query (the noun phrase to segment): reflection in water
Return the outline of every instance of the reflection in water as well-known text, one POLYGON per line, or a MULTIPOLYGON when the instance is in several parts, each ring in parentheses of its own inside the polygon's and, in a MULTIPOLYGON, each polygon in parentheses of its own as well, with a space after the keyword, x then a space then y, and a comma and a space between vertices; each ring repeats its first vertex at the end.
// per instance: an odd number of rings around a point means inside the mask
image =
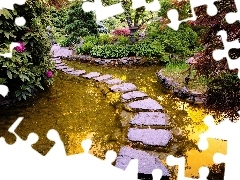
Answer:
MULTIPOLYGON (((9 142, 14 141, 14 137, 7 133, 8 127, 15 121, 18 116, 23 116, 24 120, 17 129, 16 133, 21 137, 25 139, 30 132, 36 132, 40 137, 40 141, 33 147, 43 154, 46 154, 53 144, 46 137, 47 131, 53 128, 58 131, 65 146, 67 154, 74 154, 82 152, 81 141, 90 137, 93 141, 93 145, 91 149, 91 153, 100 158, 104 158, 107 150, 113 150, 118 152, 123 145, 127 144, 126 139, 127 125, 126 121, 132 116, 124 112, 118 106, 120 95, 119 93, 111 93, 99 84, 92 81, 76 77, 72 77, 59 73, 54 85, 46 92, 41 93, 39 99, 26 107, 18 108, 13 110, 1 112, 0 121, 1 125, 0 134, 6 137, 9 142), (124 116, 129 117, 125 119, 120 119, 119 116, 124 116), (122 124, 126 125, 122 128, 122 124)), ((83 69, 88 72, 92 71, 101 72, 105 74, 110 74, 122 80, 133 83, 142 91, 146 93, 152 98, 158 101, 163 107, 166 114, 170 116, 171 126, 176 128, 177 135, 182 135, 182 138, 178 138, 179 143, 171 143, 172 146, 168 147, 169 153, 164 153, 159 150, 147 150, 151 153, 156 153, 164 163, 167 155, 170 154, 186 157, 186 176, 198 176, 198 170, 200 166, 213 164, 212 157, 215 152, 220 152, 225 153, 226 149, 226 141, 209 139, 209 150, 201 152, 197 149, 198 135, 208 129, 203 122, 203 119, 208 113, 203 109, 192 106, 167 93, 157 81, 156 73, 161 67, 157 66, 145 67, 134 67, 128 68, 95 66, 73 62, 68 62, 69 65, 77 69, 83 69)), ((177 168, 175 167, 171 170, 177 175, 177 168)))

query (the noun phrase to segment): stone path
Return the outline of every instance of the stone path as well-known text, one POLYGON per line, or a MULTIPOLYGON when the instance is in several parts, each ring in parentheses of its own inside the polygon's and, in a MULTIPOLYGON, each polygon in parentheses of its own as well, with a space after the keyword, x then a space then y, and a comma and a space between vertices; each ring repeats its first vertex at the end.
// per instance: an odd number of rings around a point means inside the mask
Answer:
MULTIPOLYGON (((94 80, 98 82, 105 83, 109 88, 113 92, 118 92, 122 93, 121 98, 122 98, 122 102, 128 111, 133 111, 137 114, 129 121, 130 126, 137 126, 135 127, 130 127, 127 135, 129 142, 136 143, 136 142, 148 146, 166 147, 171 139, 172 139, 172 135, 171 131, 163 129, 165 127, 169 125, 167 115, 163 112, 164 110, 162 106, 156 101, 148 96, 146 93, 139 91, 135 85, 131 83, 125 82, 112 76, 108 74, 102 74, 98 72, 88 72, 87 74, 85 70, 76 70, 67 66, 67 65, 62 62, 60 58, 51 58, 55 63, 55 68, 62 71, 67 74, 80 77, 94 80), (155 126, 158 126, 158 129, 155 129, 155 126), (144 128, 144 126, 148 126, 148 128, 144 128)), ((143 176, 148 176, 152 174, 152 170, 159 168, 163 170, 163 176, 169 176, 169 173, 166 167, 162 164, 160 159, 156 156, 150 154, 142 150, 125 146, 121 148, 121 149, 118 155, 115 166, 121 169, 125 170, 128 164, 131 159, 135 158, 139 160, 139 174, 143 174, 143 176)), ((57 53, 61 51, 55 47, 52 49, 55 50, 55 57, 60 57, 57 53)), ((67 54, 61 53, 61 56, 65 55, 65 57, 69 55, 69 51, 65 51, 67 54)))

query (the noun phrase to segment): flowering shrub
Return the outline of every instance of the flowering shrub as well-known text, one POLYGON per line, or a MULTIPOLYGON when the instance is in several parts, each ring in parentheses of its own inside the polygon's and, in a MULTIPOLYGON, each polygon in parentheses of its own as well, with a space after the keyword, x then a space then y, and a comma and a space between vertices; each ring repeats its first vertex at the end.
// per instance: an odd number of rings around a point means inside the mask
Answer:
POLYGON ((15 47, 14 49, 19 53, 24 52, 26 48, 25 47, 23 43, 21 42, 19 42, 19 46, 15 47))
POLYGON ((47 21, 48 12, 42 4, 41 0, 34 0, 36 1, 27 0, 25 4, 20 6, 15 4, 14 10, 2 9, 0 11, 0 21, 5 24, 0 26, 0 52, 4 53, 9 51, 9 46, 11 42, 19 42, 19 46, 15 47, 12 53, 12 58, 5 58, 0 55, 0 83, 8 86, 10 91, 9 98, 26 99, 38 90, 45 88, 45 84, 50 85, 53 81, 53 72, 54 64, 50 60, 50 50, 51 44, 46 32, 47 21), (16 17, 20 17, 23 16, 26 20, 26 24, 20 27, 15 25, 14 21, 16 17))
POLYGON ((124 28, 120 29, 115 29, 112 33, 117 36, 123 35, 124 36, 129 36, 130 35, 130 31, 129 28, 124 28))

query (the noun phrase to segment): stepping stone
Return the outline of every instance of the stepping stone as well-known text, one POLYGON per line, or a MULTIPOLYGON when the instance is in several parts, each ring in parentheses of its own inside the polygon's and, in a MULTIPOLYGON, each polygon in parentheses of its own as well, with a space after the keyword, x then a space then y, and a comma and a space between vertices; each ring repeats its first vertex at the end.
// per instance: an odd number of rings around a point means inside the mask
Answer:
POLYGON ((63 72, 70 72, 74 71, 74 68, 69 68, 65 69, 62 69, 63 72))
POLYGON ((112 91, 117 92, 124 92, 133 91, 137 90, 137 88, 134 84, 130 83, 122 83, 124 84, 115 85, 110 88, 112 91))
POLYGON ((118 84, 122 83, 122 80, 116 78, 114 79, 104 81, 106 84, 111 85, 118 84))
POLYGON ((75 71, 67 73, 71 75, 79 76, 86 73, 86 71, 84 70, 77 70, 75 71))
POLYGON ((130 128, 128 132, 128 138, 130 141, 141 142, 146 145, 157 146, 166 147, 166 146, 172 137, 172 133, 170 131, 162 129, 142 129, 130 128))
POLYGON ((112 76, 108 74, 106 75, 100 76, 93 79, 99 82, 110 79, 111 77, 112 79, 112 76))
POLYGON ((97 77, 100 76, 100 73, 96 72, 91 72, 87 74, 82 76, 82 77, 90 79, 91 78, 97 77))
POLYGON ((139 111, 143 110, 147 110, 151 111, 156 110, 163 110, 163 107, 156 101, 150 98, 147 98, 147 99, 135 101, 128 104, 127 103, 127 107, 132 108, 130 109, 138 111, 141 110, 139 111))
POLYGON ((63 62, 61 60, 57 60, 56 59, 55 64, 59 64, 63 62))
POLYGON ((127 148, 126 146, 121 148, 117 158, 115 167, 120 168, 118 169, 126 170, 127 167, 129 163, 132 159, 138 159, 138 173, 141 174, 148 175, 152 175, 152 171, 155 169, 161 169, 163 173, 162 175, 165 176, 170 176, 170 174, 168 170, 163 164, 160 160, 156 155, 152 155, 146 152, 128 147, 127 148))
POLYGON ((69 67, 65 65, 66 66, 62 66, 56 67, 56 69, 61 70, 69 68, 69 67))
POLYGON ((61 64, 55 64, 55 67, 64 66, 66 65, 63 63, 59 63, 61 64))
POLYGON ((130 99, 141 98, 149 96, 148 95, 142 92, 138 91, 131 91, 133 92, 129 92, 122 95, 122 97, 123 101, 132 100, 130 99))
POLYGON ((134 118, 130 120, 130 124, 135 125, 143 126, 141 125, 150 126, 156 126, 156 125, 160 126, 164 125, 164 126, 168 125, 168 123, 167 119, 166 114, 158 112, 139 112, 138 114, 133 117, 134 118))

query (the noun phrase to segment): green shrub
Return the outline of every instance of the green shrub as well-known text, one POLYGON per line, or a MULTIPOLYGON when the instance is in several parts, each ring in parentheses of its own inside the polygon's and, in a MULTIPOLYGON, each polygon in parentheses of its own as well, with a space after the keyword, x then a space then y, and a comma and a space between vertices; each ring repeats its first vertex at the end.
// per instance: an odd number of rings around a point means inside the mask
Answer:
POLYGON ((129 49, 125 47, 127 46, 117 45, 107 45, 103 46, 94 46, 91 51, 90 54, 90 55, 94 57, 107 58, 119 58, 128 56, 129 52, 129 49))
POLYGON ((25 47, 25 50, 17 52, 17 50, 13 50, 13 58, 5 58, 0 55, 0 74, 1 82, 5 84, 9 87, 10 91, 10 96, 16 96, 19 100, 24 99, 32 95, 32 93, 39 89, 44 89, 45 83, 50 84, 53 82, 53 78, 48 78, 46 74, 49 70, 54 73, 54 66, 50 60, 50 41, 46 33, 47 19, 48 12, 39 0, 33 1, 27 0, 25 4, 21 6, 16 5, 14 10, 1 9, 0 12, 0 52, 9 52, 9 46, 11 42, 22 42, 25 47), (15 18, 23 16, 26 20, 25 26, 20 27, 16 26, 14 22, 15 18))

